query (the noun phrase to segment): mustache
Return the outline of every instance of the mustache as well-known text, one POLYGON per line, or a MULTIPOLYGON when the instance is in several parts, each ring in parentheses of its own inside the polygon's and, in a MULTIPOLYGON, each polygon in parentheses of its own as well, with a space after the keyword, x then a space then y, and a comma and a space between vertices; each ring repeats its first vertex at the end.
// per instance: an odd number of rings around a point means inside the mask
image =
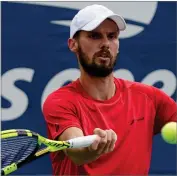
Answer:
POLYGON ((94 57, 104 57, 113 58, 113 57, 109 50, 102 50, 98 51, 98 52, 94 54, 94 57))

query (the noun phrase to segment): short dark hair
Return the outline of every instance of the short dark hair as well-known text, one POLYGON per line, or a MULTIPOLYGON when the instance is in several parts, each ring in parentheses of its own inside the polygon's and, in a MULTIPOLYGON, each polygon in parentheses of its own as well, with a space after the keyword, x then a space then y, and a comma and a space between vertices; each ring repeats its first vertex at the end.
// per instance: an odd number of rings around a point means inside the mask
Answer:
POLYGON ((78 39, 81 31, 77 31, 74 35, 73 37, 74 39, 78 39))

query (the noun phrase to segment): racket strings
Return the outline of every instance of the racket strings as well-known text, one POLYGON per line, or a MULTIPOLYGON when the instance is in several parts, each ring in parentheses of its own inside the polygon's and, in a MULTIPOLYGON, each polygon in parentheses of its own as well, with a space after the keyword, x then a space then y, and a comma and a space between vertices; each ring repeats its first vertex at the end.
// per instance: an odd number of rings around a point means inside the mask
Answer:
POLYGON ((8 165, 12 164, 14 162, 20 162, 26 159, 30 154, 34 152, 38 144, 37 139, 37 138, 30 137, 26 136, 19 136, 10 138, 2 139, 1 140, 1 167, 3 168, 8 165))

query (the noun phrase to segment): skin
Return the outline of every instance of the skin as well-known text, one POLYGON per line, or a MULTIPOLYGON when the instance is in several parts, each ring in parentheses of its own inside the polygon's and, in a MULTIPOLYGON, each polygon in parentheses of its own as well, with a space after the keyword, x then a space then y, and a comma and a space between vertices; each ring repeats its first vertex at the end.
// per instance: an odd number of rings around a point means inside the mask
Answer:
MULTIPOLYGON (((108 69, 112 68, 113 69, 119 49, 119 42, 118 38, 119 34, 119 30, 116 24, 111 19, 107 19, 101 23, 97 28, 92 31, 80 31, 79 36, 76 38, 68 39, 68 45, 71 51, 75 53, 77 57, 80 69, 81 74, 80 78, 80 82, 86 92, 92 97, 97 100, 101 100, 103 101, 109 99, 114 96, 116 91, 116 87, 114 83, 114 78, 111 70, 111 73, 105 76, 94 76, 87 73, 84 69, 81 63, 81 60, 79 52, 83 52, 86 64, 90 65, 95 64, 99 68, 108 69)), ((80 165, 94 161, 102 155, 106 153, 112 152, 114 150, 115 144, 117 137, 116 133, 111 129, 105 130, 99 128, 95 128, 92 134, 97 134, 97 138, 91 146, 86 148, 74 149, 68 149, 64 151, 65 153, 75 164, 80 165)), ((75 127, 71 127, 67 129, 60 135, 59 140, 67 140, 76 137, 84 136, 84 135, 81 129, 75 127)))

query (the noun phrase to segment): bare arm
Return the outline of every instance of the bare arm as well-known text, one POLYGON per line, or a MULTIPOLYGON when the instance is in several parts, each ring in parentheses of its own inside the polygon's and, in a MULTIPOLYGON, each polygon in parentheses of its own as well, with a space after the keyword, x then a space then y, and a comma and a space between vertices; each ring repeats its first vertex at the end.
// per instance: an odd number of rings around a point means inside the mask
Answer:
MULTIPOLYGON (((75 149, 68 149, 64 150, 65 153, 75 164, 80 165, 88 163, 93 161, 100 157, 103 154, 113 151, 117 137, 116 133, 112 130, 102 130, 98 128, 97 128, 94 130, 94 134, 97 134, 98 136, 96 140, 94 142, 90 147, 75 149)), ((67 129, 60 135, 59 140, 66 140, 77 137, 84 136, 82 130, 76 127, 71 127, 67 129)))

